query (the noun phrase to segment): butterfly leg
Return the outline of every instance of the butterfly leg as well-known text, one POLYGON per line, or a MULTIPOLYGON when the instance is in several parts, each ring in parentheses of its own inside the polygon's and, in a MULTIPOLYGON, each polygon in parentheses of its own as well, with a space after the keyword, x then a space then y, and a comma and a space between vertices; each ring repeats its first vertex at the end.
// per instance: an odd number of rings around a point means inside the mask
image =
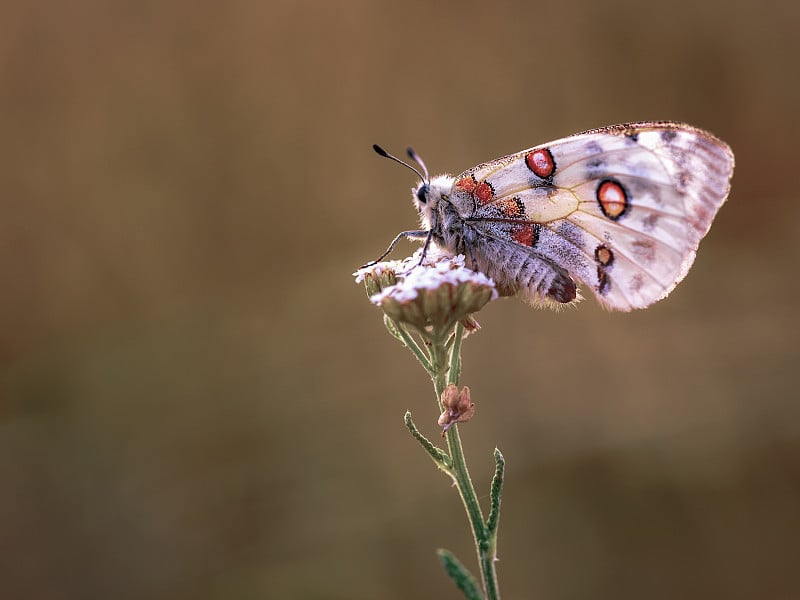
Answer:
POLYGON ((410 239, 425 239, 425 243, 422 255, 424 259, 431 237, 431 231, 406 231, 398 234, 390 244, 386 251, 376 259, 367 263, 359 268, 365 268, 373 266, 382 260, 391 253, 398 242, 403 238, 410 239))
POLYGON ((420 260, 418 266, 422 264, 423 261, 427 254, 433 234, 433 230, 426 231, 426 236, 424 244, 422 250, 420 260))

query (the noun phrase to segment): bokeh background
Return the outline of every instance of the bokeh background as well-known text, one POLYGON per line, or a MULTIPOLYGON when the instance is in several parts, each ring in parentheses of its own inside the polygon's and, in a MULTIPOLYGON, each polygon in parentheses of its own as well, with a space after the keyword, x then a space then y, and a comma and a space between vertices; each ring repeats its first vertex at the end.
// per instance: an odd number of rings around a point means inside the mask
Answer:
POLYGON ((536 311, 513 299, 494 303, 479 315, 483 329, 465 343, 465 378, 477 403, 477 417, 461 429, 477 488, 488 493, 495 444, 507 458, 507 483, 500 528, 499 577, 505 598, 584 599, 800 599, 800 405, 798 396, 798 210, 800 4, 752 0, 523 2, 320 1, 4 2, 0 21, 0 597, 12 599, 459 598, 434 557, 441 546, 475 566, 467 525, 457 494, 404 429, 401 416, 410 408, 423 432, 438 434, 431 385, 408 352, 392 339, 350 273, 382 251, 396 232, 417 225, 410 199, 413 174, 373 155, 374 141, 397 153, 412 143, 435 172, 451 172, 586 128, 641 119, 678 119, 709 129, 731 144, 738 158, 733 188, 688 277, 665 302, 631 315, 605 313, 590 297, 573 311, 536 311))

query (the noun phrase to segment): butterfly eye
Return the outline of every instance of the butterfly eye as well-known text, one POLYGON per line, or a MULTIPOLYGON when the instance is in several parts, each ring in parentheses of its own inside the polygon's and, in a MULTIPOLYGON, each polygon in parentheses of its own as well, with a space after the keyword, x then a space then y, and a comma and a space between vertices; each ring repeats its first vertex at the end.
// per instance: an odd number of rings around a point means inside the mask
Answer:
POLYGON ((427 183, 425 183, 419 187, 416 192, 416 197, 418 201, 422 204, 426 204, 426 197, 429 190, 429 187, 427 183))

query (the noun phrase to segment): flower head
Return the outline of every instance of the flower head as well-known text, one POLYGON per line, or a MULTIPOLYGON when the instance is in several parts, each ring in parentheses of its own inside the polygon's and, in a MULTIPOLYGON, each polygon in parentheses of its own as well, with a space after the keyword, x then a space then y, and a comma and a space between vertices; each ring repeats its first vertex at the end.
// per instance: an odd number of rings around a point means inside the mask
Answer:
POLYGON ((420 262, 421 250, 405 260, 383 262, 355 272, 356 282, 364 282, 372 302, 381 308, 387 316, 398 323, 411 325, 423 334, 432 332, 445 333, 461 320, 471 330, 477 329, 477 324, 470 315, 498 296, 494 282, 482 273, 466 268, 464 255, 454 256, 430 249, 420 262))

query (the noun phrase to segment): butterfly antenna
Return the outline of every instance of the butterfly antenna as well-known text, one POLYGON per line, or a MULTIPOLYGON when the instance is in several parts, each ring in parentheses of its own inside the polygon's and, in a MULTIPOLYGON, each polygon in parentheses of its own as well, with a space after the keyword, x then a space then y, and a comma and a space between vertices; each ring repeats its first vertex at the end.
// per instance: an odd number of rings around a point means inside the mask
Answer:
POLYGON ((425 175, 424 180, 427 183, 429 183, 429 173, 427 168, 424 162, 418 154, 409 146, 406 151, 409 157, 420 166, 425 175))
POLYGON ((420 160, 413 155, 410 156, 424 169, 424 177, 422 172, 410 164, 390 154, 376 144, 373 144, 373 148, 376 153, 381 156, 392 160, 410 169, 422 180, 427 183, 428 181, 428 175, 427 170, 420 160))

